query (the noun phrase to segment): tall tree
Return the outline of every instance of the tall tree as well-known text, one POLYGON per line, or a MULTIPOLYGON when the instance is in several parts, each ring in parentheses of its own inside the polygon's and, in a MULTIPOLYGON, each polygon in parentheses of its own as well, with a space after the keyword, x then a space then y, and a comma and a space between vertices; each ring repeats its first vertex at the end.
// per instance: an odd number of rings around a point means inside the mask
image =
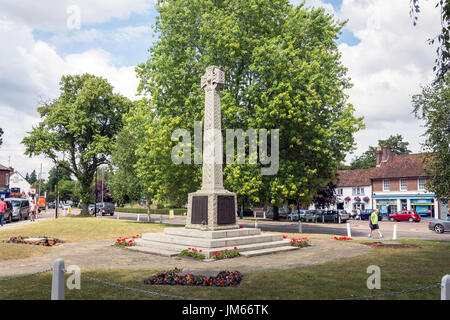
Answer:
POLYGON ((429 86, 424 87, 421 94, 414 95, 412 101, 416 117, 425 121, 426 130, 424 135, 426 139, 423 146, 425 150, 424 161, 427 165, 425 170, 430 177, 430 182, 426 188, 435 193, 438 198, 450 199, 450 73, 447 73, 440 81, 436 82, 429 86))
MULTIPOLYGON (((342 169, 365 169, 372 168, 376 167, 376 148, 378 147, 369 146, 368 150, 364 152, 361 156, 354 158, 351 163, 350 167, 342 167, 342 169)), ((390 147, 393 155, 403 155, 412 153, 408 148, 409 142, 403 141, 402 135, 398 134, 396 135, 392 135, 385 140, 378 140, 378 146, 385 146, 390 147)))
MULTIPOLYGON (((439 7, 440 11, 441 21, 441 33, 427 41, 431 44, 434 44, 437 39, 438 45, 436 52, 437 56, 435 60, 435 65, 433 69, 436 73, 437 79, 442 79, 447 72, 450 71, 450 0, 436 0, 436 7, 439 7)), ((410 13, 413 19, 414 26, 417 24, 418 16, 420 12, 420 0, 410 0, 410 13)))
POLYGON ((69 166, 68 162, 65 166, 62 166, 57 169, 59 170, 56 170, 56 166, 50 169, 48 178, 47 183, 47 189, 50 191, 54 192, 56 188, 56 185, 58 181, 70 181, 72 180, 70 171, 64 168, 69 166))
POLYGON ((63 76, 60 83, 60 96, 54 100, 38 108, 42 121, 21 141, 26 147, 25 154, 30 156, 42 154, 54 161, 60 168, 68 171, 79 181, 81 189, 81 198, 83 202, 83 212, 88 212, 87 208, 92 199, 92 192, 91 187, 96 168, 108 162, 111 151, 111 147, 122 127, 122 115, 128 112, 131 102, 123 96, 113 93, 113 88, 105 79, 88 74, 63 76), (60 158, 67 160, 62 162, 60 158))
POLYGON ((226 73, 226 84, 222 89, 222 129, 280 129, 279 170, 275 175, 261 175, 261 164, 227 164, 224 170, 226 187, 253 203, 280 203, 289 198, 300 198, 302 203, 307 203, 334 178, 336 168, 354 144, 353 134, 363 126, 361 118, 354 118, 354 107, 348 103, 344 90, 351 86, 344 67, 341 63, 336 41, 345 23, 338 23, 322 9, 308 9, 290 4, 288 0, 229 0, 221 1, 199 0, 180 0, 176 1, 157 1, 156 7, 160 14, 155 25, 160 38, 151 49, 149 61, 138 66, 137 71, 140 80, 140 93, 151 95, 154 117, 147 119, 146 137, 143 142, 138 142, 137 153, 141 157, 137 164, 138 173, 147 177, 146 184, 157 199, 174 198, 187 200, 187 193, 198 189, 201 181, 201 166, 193 164, 174 164, 171 160, 172 149, 178 142, 171 141, 172 132, 178 128, 186 128, 193 137, 194 120, 202 121, 204 93, 200 87, 200 79, 209 65, 217 65, 226 73))
POLYGON ((32 185, 36 183, 35 182, 37 181, 37 175, 35 170, 34 169, 30 175, 29 180, 28 182, 32 185))

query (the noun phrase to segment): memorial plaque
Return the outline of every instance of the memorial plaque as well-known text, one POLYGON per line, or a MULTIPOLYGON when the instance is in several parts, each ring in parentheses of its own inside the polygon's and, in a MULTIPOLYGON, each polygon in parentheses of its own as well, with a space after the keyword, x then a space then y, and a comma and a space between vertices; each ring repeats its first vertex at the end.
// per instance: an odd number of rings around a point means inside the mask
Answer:
POLYGON ((194 224, 201 224, 203 223, 208 224, 208 196, 194 196, 192 199, 192 210, 191 223, 194 224))
POLYGON ((235 202, 235 197, 233 196, 219 196, 217 197, 218 205, 218 225, 223 225, 234 224, 236 221, 235 202))

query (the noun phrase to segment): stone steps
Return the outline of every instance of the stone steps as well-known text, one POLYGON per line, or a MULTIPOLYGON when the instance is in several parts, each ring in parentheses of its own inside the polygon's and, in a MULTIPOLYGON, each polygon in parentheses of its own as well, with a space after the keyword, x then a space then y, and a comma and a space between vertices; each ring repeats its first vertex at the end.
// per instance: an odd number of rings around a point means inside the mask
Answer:
POLYGON ((257 256, 275 253, 282 252, 284 252, 298 249, 298 247, 288 246, 284 246, 286 247, 267 248, 267 249, 254 250, 243 252, 241 254, 242 256, 249 257, 257 256))
POLYGON ((166 249, 163 249, 155 247, 133 246, 135 247, 127 247, 128 250, 140 252, 157 255, 160 256, 169 257, 173 257, 178 255, 180 251, 174 251, 166 249))
POLYGON ((264 234, 247 236, 243 236, 228 238, 212 239, 200 238, 196 238, 181 236, 176 236, 168 234, 162 233, 164 234, 147 234, 142 236, 142 241, 156 242, 169 243, 175 245, 183 245, 189 247, 213 248, 228 247, 240 246, 250 244, 265 242, 278 241, 282 239, 282 235, 264 234))

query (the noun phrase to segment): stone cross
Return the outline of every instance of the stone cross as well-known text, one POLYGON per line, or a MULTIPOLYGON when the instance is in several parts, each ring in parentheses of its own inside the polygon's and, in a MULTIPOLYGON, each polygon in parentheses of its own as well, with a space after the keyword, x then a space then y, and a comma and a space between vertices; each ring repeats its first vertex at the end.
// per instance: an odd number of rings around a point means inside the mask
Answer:
POLYGON ((201 79, 201 87, 205 92, 204 136, 203 157, 202 186, 202 190, 223 190, 223 176, 222 172, 223 156, 223 151, 221 127, 221 118, 220 95, 219 89, 225 84, 225 73, 215 66, 211 66, 206 69, 206 73, 201 79))
POLYGON ((211 66, 206 69, 206 73, 201 79, 201 87, 205 92, 204 132, 203 143, 203 155, 202 188, 194 193, 189 193, 188 198, 188 209, 186 223, 186 228, 213 231, 239 229, 237 222, 237 198, 236 194, 224 189, 222 167, 223 162, 221 122, 220 94, 219 90, 225 83, 225 73, 215 66, 211 66))

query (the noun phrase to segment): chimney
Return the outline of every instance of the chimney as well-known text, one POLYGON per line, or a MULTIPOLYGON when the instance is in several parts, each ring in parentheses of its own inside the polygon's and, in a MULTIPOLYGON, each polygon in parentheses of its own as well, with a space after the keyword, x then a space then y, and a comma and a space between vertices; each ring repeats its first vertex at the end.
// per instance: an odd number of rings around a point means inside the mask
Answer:
POLYGON ((378 167, 381 165, 383 150, 382 152, 382 147, 377 147, 376 152, 376 167, 378 167))
POLYGON ((392 159, 392 152, 390 147, 382 146, 378 147, 377 146, 376 155, 376 167, 379 167, 384 163, 390 162, 392 159))

